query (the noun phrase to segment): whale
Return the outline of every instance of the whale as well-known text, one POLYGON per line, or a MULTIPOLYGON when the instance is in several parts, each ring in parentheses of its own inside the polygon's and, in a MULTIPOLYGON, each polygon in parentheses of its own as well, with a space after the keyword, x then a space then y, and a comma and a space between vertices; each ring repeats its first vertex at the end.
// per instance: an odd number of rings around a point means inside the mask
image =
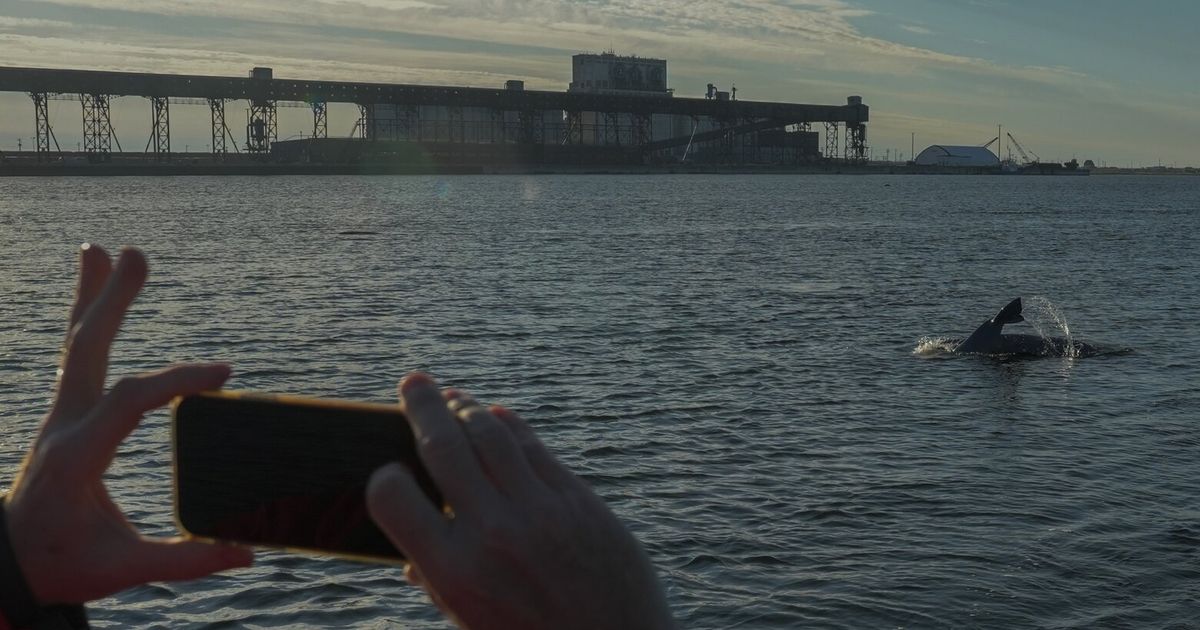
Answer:
POLYGON ((1085 357, 1100 354, 1101 350, 1093 345, 1061 337, 1044 337, 1040 335, 1018 334, 1003 334, 1004 325, 1023 322, 1021 297, 1018 297, 1007 304, 993 317, 985 321, 968 337, 957 345, 951 352, 959 354, 1007 355, 1085 357))

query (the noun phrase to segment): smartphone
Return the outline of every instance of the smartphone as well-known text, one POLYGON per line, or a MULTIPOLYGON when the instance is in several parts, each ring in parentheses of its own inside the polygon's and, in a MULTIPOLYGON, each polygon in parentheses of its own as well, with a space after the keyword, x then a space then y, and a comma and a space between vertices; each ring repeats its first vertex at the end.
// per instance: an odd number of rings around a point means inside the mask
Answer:
POLYGON ((173 443, 176 521, 181 531, 199 539, 334 555, 354 559, 398 563, 405 559, 373 522, 367 511, 365 491, 370 475, 383 464, 397 461, 407 466, 431 503, 443 508, 442 498, 419 460, 412 431, 398 406, 244 392, 218 391, 178 398, 173 403, 172 439, 173 443))

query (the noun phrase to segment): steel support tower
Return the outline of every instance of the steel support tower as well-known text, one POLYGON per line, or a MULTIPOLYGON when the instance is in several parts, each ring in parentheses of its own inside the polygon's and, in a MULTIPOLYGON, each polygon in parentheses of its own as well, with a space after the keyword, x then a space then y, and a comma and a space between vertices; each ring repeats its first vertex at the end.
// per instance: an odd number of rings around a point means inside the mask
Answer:
POLYGON ((150 142, 156 161, 169 161, 171 152, 170 143, 169 97, 151 97, 152 111, 152 132, 150 142))
POLYGON ((269 153, 271 145, 277 141, 277 107, 275 101, 251 101, 248 112, 247 131, 247 148, 250 153, 265 157, 269 153))
POLYGON ((313 113, 313 129, 312 138, 328 138, 328 132, 327 102, 318 100, 314 100, 309 103, 313 113))
POLYGON ((836 160, 841 152, 839 150, 839 135, 837 122, 825 122, 825 147, 824 158, 827 160, 836 160))
POLYGON ((566 125, 564 131, 564 136, 561 142, 564 145, 572 144, 577 145, 583 143, 583 116, 581 111, 570 111, 566 113, 566 125))
POLYGON ((359 103, 359 119, 356 125, 356 129, 360 138, 364 140, 374 140, 376 135, 373 125, 374 118, 371 105, 359 103))
POLYGON ((866 125, 859 123, 857 124, 847 124, 846 131, 845 161, 852 163, 863 163, 866 159, 866 125))
POLYGON ((93 162, 106 162, 111 161, 112 129, 110 115, 110 96, 103 94, 80 94, 80 100, 82 105, 83 127, 83 146, 89 160, 93 162))
POLYGON ((208 98, 211 114, 211 134, 212 142, 211 146, 214 157, 218 160, 223 161, 227 153, 226 138, 229 134, 225 119, 225 99, 221 98, 208 98))
POLYGON ((60 152, 60 150, 49 119, 48 106, 49 95, 44 92, 31 92, 30 96, 34 103, 35 111, 36 144, 35 149, 38 163, 50 160, 51 144, 53 143, 56 152, 60 152))

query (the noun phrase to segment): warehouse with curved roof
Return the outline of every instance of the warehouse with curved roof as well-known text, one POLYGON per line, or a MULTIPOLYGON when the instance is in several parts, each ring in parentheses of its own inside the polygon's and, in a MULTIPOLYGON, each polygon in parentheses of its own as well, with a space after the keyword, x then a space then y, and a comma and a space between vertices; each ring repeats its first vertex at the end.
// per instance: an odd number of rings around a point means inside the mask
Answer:
POLYGON ((980 146, 966 146, 932 145, 918 154, 914 161, 917 165, 978 167, 999 166, 999 158, 988 149, 980 146))

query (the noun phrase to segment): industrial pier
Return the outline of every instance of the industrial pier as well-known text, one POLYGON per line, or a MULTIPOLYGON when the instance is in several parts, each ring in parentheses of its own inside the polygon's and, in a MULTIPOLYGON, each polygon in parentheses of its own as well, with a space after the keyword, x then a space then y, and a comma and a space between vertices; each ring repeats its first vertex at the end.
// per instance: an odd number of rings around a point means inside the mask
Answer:
POLYGON ((55 69, 0 67, 0 91, 26 93, 31 98, 36 144, 33 151, 0 153, 0 174, 48 174, 83 171, 188 173, 282 172, 497 172, 505 169, 552 170, 560 168, 714 165, 773 168, 819 164, 858 164, 867 160, 866 129, 870 111, 859 96, 850 96, 845 105, 816 105, 741 100, 710 85, 705 98, 676 97, 666 85, 666 61, 610 53, 574 56, 572 85, 566 92, 525 90, 522 81, 510 81, 501 89, 275 78, 271 68, 254 68, 245 78, 55 69), (182 155, 171 148, 172 105, 205 105, 211 124, 210 152, 182 155), (121 96, 147 99, 149 128, 131 135, 149 138, 144 152, 125 152, 117 141, 110 115, 110 103, 121 96), (52 100, 79 101, 83 136, 81 152, 62 151, 56 138, 48 104, 52 100), (311 138, 279 141, 277 127, 278 108, 292 106, 312 109, 311 138), (358 106, 358 120, 350 137, 329 136, 328 104, 349 103, 358 106), (245 107, 244 124, 240 111, 229 111, 233 105, 245 107))

